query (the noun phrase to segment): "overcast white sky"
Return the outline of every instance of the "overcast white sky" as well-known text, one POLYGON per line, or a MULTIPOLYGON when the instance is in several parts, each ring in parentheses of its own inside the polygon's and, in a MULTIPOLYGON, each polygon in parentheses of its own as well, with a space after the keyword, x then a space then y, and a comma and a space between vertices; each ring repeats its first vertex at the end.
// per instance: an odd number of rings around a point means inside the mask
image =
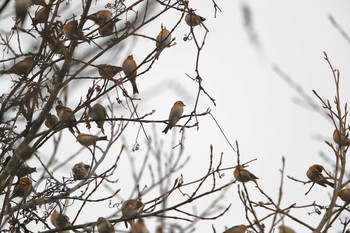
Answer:
MULTIPOLYGON (((332 152, 323 141, 330 140, 333 126, 324 116, 296 104, 294 100, 299 97, 271 68, 272 64, 276 64, 296 82, 318 103, 311 90, 315 90, 323 97, 333 100, 335 92, 331 71, 323 57, 323 51, 326 51, 334 66, 341 70, 343 102, 350 98, 348 91, 350 72, 348 62, 350 58, 350 46, 330 22, 329 15, 333 16, 346 31, 350 33, 349 16, 350 3, 346 1, 280 1, 276 0, 264 1, 216 1, 222 10, 215 19, 211 1, 191 0, 189 5, 207 19, 205 23, 209 30, 200 65, 204 88, 216 100, 217 106, 213 106, 206 96, 202 96, 198 111, 204 111, 209 107, 232 144, 238 139, 240 147, 242 163, 257 157, 257 161, 250 164, 249 170, 259 177, 259 185, 276 200, 280 180, 279 173, 282 154, 286 159, 286 174, 296 178, 306 180, 305 172, 309 166, 315 163, 324 164, 327 170, 333 169, 319 157, 319 152, 323 151, 333 159, 332 152), (248 6, 252 15, 252 29, 257 40, 253 44, 243 23, 242 6, 248 6)), ((195 47, 191 41, 183 42, 182 37, 189 31, 184 21, 175 34, 177 45, 163 51, 159 61, 155 63, 154 69, 138 79, 140 94, 139 110, 141 114, 157 109, 151 119, 167 119, 170 107, 176 100, 181 99, 186 105, 185 114, 189 114, 194 104, 196 83, 192 82, 184 73, 194 75, 195 47)), ((224 167, 236 166, 236 155, 229 146, 210 116, 200 118, 200 128, 198 132, 193 128, 186 131, 185 155, 192 155, 189 164, 181 172, 187 180, 199 177, 207 169, 209 158, 209 145, 213 144, 216 157, 224 152, 224 167)), ((326 205, 331 189, 315 186, 308 196, 303 195, 309 188, 285 178, 284 207, 294 203, 301 205, 310 203, 315 199, 326 205)), ((247 223, 244 217, 243 207, 238 198, 236 185, 233 185, 228 192, 226 204, 232 203, 232 207, 227 214, 214 222, 210 221, 199 223, 196 232, 205 232, 213 223, 219 233, 229 226, 247 223)), ((140 61, 154 44, 139 39, 136 45, 116 57, 116 64, 120 64, 128 54, 133 54, 136 60, 140 61)), ((163 17, 144 31, 155 37, 159 31, 161 23, 170 28, 177 22, 163 17)), ((295 212, 290 213, 299 217, 315 227, 319 220, 316 214, 309 215, 312 209, 295 212)), ((134 125, 125 138, 130 147, 135 139, 138 125, 134 125)), ((77 101, 70 101, 71 107, 76 105, 80 97, 85 98, 86 88, 81 94, 78 88, 73 91, 77 101)), ((253 184, 247 184, 255 200, 267 201, 259 195, 253 184)), ((171 132, 166 135, 159 135, 164 141, 166 146, 174 145, 171 132)), ((67 130, 67 144, 70 148, 79 149, 79 147, 67 130)), ((145 138, 140 137, 141 150, 132 155, 142 157, 146 148, 145 138)), ((299 232, 306 232, 305 228, 296 225, 290 220, 286 218, 285 223, 294 227, 299 232)), ((223 179, 230 181, 233 172, 227 171, 223 179)), ((166 126, 162 124, 155 127, 159 133, 166 126)), ((146 125, 149 134, 152 134, 152 125, 146 125)), ((0 19, 1 28, 6 28, 5 21, 0 19)), ((111 62, 110 58, 97 61, 103 63, 111 62)), ((149 228, 152 233, 155 226, 149 222, 149 228)), ((127 111, 120 109, 120 113, 127 117, 127 111)), ((196 32, 201 33, 204 29, 196 28, 196 32)), ((70 166, 61 172, 70 172, 70 166)), ((340 230, 339 221, 334 229, 340 230)), ((72 167, 79 160, 70 162, 72 167)), ((127 177, 120 183, 128 183, 127 177)), ((130 194, 123 191, 124 198, 130 194)), ((97 216, 85 220, 93 221, 97 216)), ((101 215, 107 211, 101 208, 101 215)), ((46 154, 44 148, 40 153, 46 154)))

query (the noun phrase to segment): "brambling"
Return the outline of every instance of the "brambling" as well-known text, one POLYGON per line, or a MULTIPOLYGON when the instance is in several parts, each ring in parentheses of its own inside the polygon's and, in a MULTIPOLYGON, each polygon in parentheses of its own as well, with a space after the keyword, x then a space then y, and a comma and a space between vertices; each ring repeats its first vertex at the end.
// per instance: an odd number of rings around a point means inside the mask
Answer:
POLYGON ((77 123, 75 116, 72 109, 70 108, 59 104, 59 105, 56 106, 56 112, 60 122, 68 126, 69 130, 74 134, 74 132, 73 128, 74 126, 79 134, 80 132, 76 125, 77 123))
POLYGON ((243 225, 240 225, 234 226, 224 231, 224 233, 245 233, 247 229, 247 227, 246 226, 242 224, 243 225))
POLYGON ((106 64, 99 64, 101 65, 97 65, 99 75, 104 78, 111 79, 117 74, 123 70, 122 67, 115 66, 106 64))
POLYGON ((156 44, 157 48, 156 59, 158 59, 160 54, 164 48, 169 47, 172 40, 170 31, 165 28, 162 28, 158 35, 157 34, 156 40, 156 44))
POLYGON ((137 222, 132 224, 131 226, 131 230, 130 233, 149 233, 149 232, 146 227, 144 223, 143 219, 138 219, 138 221, 137 222))
POLYGON ((282 225, 282 226, 277 227, 279 228, 279 233, 296 233, 293 229, 287 226, 282 225))
POLYGON ((188 26, 194 27, 199 25, 206 20, 205 18, 196 14, 191 10, 191 11, 187 13, 185 17, 185 21, 188 26))
POLYGON ((32 180, 31 179, 27 177, 24 177, 19 180, 19 181, 15 186, 14 188, 11 196, 10 199, 12 199, 16 197, 20 197, 23 198, 29 196, 33 189, 32 182, 32 180))
POLYGON ((57 117, 54 115, 50 113, 49 112, 44 123, 46 127, 50 129, 54 128, 54 126, 58 124, 59 121, 57 117))
POLYGON ((80 133, 79 133, 76 138, 77 138, 77 141, 82 145, 87 147, 91 145, 95 145, 97 141, 104 140, 108 140, 107 137, 107 136, 98 137, 98 136, 88 134, 80 133))
POLYGON ((184 110, 184 106, 187 106, 181 101, 176 101, 170 111, 169 117, 168 122, 169 120, 167 127, 161 132, 167 134, 168 130, 172 129, 180 119, 182 115, 184 110))
POLYGON ((34 66, 34 56, 30 56, 15 64, 10 68, 7 70, 5 70, 1 71, 1 74, 15 74, 20 76, 24 76, 28 75, 33 68, 34 66))
POLYGON ((338 196, 346 203, 350 203, 350 188, 345 188, 343 189, 338 192, 338 196))
POLYGON ((257 179, 259 178, 257 177, 242 166, 240 164, 239 166, 237 165, 234 171, 234 176, 237 181, 245 183, 246 182, 252 181, 256 182, 256 178, 257 179))
POLYGON ((47 6, 43 6, 45 7, 41 7, 37 12, 36 10, 35 15, 33 19, 33 25, 35 25, 39 23, 45 23, 47 20, 49 16, 50 10, 51 9, 47 6))
POLYGON ((24 144, 20 144, 17 148, 16 147, 15 154, 17 157, 18 158, 24 161, 25 161, 31 158, 35 151, 35 149, 29 146, 24 144))
MULTIPOLYGON (((58 229, 69 227, 71 225, 70 222, 70 221, 67 215, 59 213, 55 210, 53 210, 50 217, 50 220, 53 226, 54 226, 58 229)), ((70 231, 58 231, 61 233, 67 233, 70 231)))
MULTIPOLYGON (((143 206, 143 204, 141 201, 134 199, 130 199, 125 201, 124 202, 123 200, 121 209, 122 213, 122 216, 125 218, 130 218, 138 216, 138 215, 141 211, 143 206)), ((128 220, 130 224, 131 225, 135 224, 133 218, 132 220, 128 220)), ((127 227, 127 223, 125 222, 126 227, 127 227)))
POLYGON ((64 45, 63 41, 62 41, 54 36, 53 37, 52 35, 47 38, 46 37, 50 50, 51 48, 51 51, 57 54, 63 55, 68 58, 68 52, 65 46, 64 45))
POLYGON ((110 222, 105 218, 103 217, 99 217, 97 221, 97 225, 98 231, 100 233, 113 233, 115 232, 114 228, 110 222))
POLYGON ((334 142, 338 144, 340 146, 349 146, 350 144, 350 140, 347 136, 338 131, 340 130, 335 129, 333 133, 333 138, 334 142))
POLYGON ((137 73, 136 69, 137 67, 136 61, 134 60, 132 55, 129 55, 124 61, 122 65, 122 69, 123 69, 125 75, 127 76, 131 83, 133 88, 133 94, 139 93, 136 83, 136 79, 137 73))
POLYGON ((108 117, 107 112, 105 108, 105 107, 98 103, 97 103, 91 107, 89 105, 89 109, 88 114, 91 120, 94 120, 96 123, 98 128, 100 128, 103 134, 105 134, 103 126, 105 121, 103 120, 106 119, 108 117))
POLYGON ((115 28, 115 24, 116 22, 117 21, 113 20, 109 22, 100 26, 98 29, 98 31, 101 37, 105 37, 110 35, 113 34, 115 28))
POLYGON ((323 166, 318 164, 313 164, 315 165, 310 166, 306 173, 307 177, 312 181, 322 186, 326 187, 326 185, 329 185, 330 187, 334 187, 334 184, 326 179, 322 174, 323 169, 324 170, 323 166))
POLYGON ((19 178, 25 177, 26 176, 32 173, 37 172, 36 167, 31 167, 27 165, 24 162, 17 170, 15 173, 15 175, 19 178))
POLYGON ((89 45, 91 41, 85 36, 81 28, 78 27, 78 22, 77 20, 73 20, 71 21, 70 21, 64 25, 62 30, 66 38, 70 40, 81 40, 89 43, 89 45))
POLYGON ((88 177, 90 169, 90 166, 81 162, 76 164, 75 164, 72 169, 74 179, 77 180, 82 180, 88 177))
POLYGON ((31 1, 29 0, 15 0, 15 6, 16 22, 23 24, 26 18, 31 1))
POLYGON ((94 21, 96 24, 101 25, 102 25, 111 20, 113 16, 111 12, 108 10, 101 10, 97 12, 90 15, 88 15, 84 18, 94 21))

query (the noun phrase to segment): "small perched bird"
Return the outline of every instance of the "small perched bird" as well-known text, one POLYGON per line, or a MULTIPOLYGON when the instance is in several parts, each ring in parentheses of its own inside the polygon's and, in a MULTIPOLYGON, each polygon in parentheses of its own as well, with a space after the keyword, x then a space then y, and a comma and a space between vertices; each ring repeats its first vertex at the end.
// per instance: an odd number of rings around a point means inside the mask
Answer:
POLYGON ((47 20, 49 16, 50 12, 50 8, 47 6, 43 6, 45 7, 41 7, 37 12, 36 10, 35 15, 33 19, 33 25, 35 25, 39 23, 45 23, 47 20))
POLYGON ((75 164, 72 169, 74 179, 77 180, 82 180, 88 177, 90 169, 90 166, 81 162, 76 164, 75 164))
POLYGON ((338 192, 338 196, 346 203, 350 203, 350 188, 345 188, 343 189, 338 192))
POLYGON ((29 196, 33 189, 32 182, 32 180, 31 179, 27 177, 24 177, 19 180, 19 181, 15 186, 14 188, 11 196, 10 199, 12 199, 16 197, 19 197, 23 198, 29 196))
POLYGON ((317 164, 313 164, 315 165, 310 166, 306 173, 307 177, 312 181, 322 186, 326 187, 326 185, 329 185, 330 187, 334 187, 334 184, 326 179, 322 174, 321 174, 324 169, 322 165, 317 164))
POLYGON ((31 158, 35 151, 36 150, 28 145, 24 144, 21 144, 16 148, 15 153, 15 154, 17 157, 18 158, 24 161, 25 161, 31 158))
POLYGON ((30 0, 30 4, 32 5, 36 5, 47 6, 47 2, 46 4, 45 0, 30 0))
POLYGON ((350 139, 345 135, 340 132, 338 131, 340 130, 335 129, 333 133, 333 138, 334 142, 338 144, 340 146, 349 146, 350 144, 350 139))
POLYGON ((156 38, 156 44, 157 48, 156 59, 158 59, 160 54, 164 48, 169 47, 172 40, 172 39, 170 31, 163 27, 156 38))
POLYGON ((186 24, 193 27, 196 26, 200 25, 200 24, 206 20, 205 18, 196 14, 191 10, 191 11, 186 14, 185 19, 186 24))
POLYGON ((86 146, 95 145, 97 141, 104 140, 108 140, 107 137, 107 136, 98 137, 98 136, 87 134, 79 133, 77 137, 77 140, 81 145, 86 146))
POLYGON ((113 16, 111 12, 108 10, 101 10, 97 12, 90 15, 88 15, 84 18, 94 21, 96 24, 101 25, 102 25, 111 20, 113 16))
MULTIPOLYGON (((70 222, 70 221, 67 215, 59 213, 55 210, 53 210, 51 214, 50 219, 51 223, 57 228, 60 229, 68 227, 71 225, 70 222)), ((61 233, 67 233, 70 231, 58 231, 61 233)))
POLYGON ((67 58, 69 58, 68 52, 65 46, 64 45, 63 41, 62 41, 54 36, 52 35, 51 35, 44 39, 46 39, 47 40, 49 47, 51 50, 53 52, 57 54, 63 55, 67 58))
POLYGON ((242 224, 243 225, 240 225, 234 226, 224 231, 224 233, 245 233, 247 229, 247 227, 246 226, 242 224))
POLYGON ((113 34, 113 33, 115 29, 115 25, 116 21, 114 20, 109 21, 108 23, 104 24, 99 27, 98 31, 101 37, 105 37, 110 35, 113 34))
POLYGON ((244 182, 252 181, 256 182, 255 180, 259 178, 257 177, 242 166, 240 164, 239 166, 237 165, 234 171, 234 176, 237 181, 246 183, 244 182))
POLYGON ((287 226, 282 225, 282 226, 277 227, 279 228, 279 233, 296 233, 293 229, 287 226))
POLYGON ((115 66, 106 64, 99 64, 101 65, 97 65, 99 75, 104 78, 111 79, 117 74, 123 70, 122 67, 115 66))
POLYGON ((108 117, 107 112, 105 108, 105 107, 98 103, 97 103, 91 107, 89 105, 89 109, 88 114, 91 120, 92 120, 96 121, 97 127, 101 129, 102 133, 105 134, 103 126, 105 121, 104 120, 108 117))
POLYGON ((73 112, 71 108, 65 106, 58 104, 55 109, 60 122, 68 126, 70 131, 74 134, 73 126, 74 126, 79 134, 80 132, 76 125, 77 123, 76 119, 73 112))
POLYGON ((115 232, 114 228, 110 222, 105 218, 103 217, 99 217, 97 221, 97 225, 98 231, 100 233, 113 233, 115 232))
POLYGON ((90 45, 90 39, 87 38, 84 34, 81 28, 78 27, 78 22, 77 20, 74 20, 70 21, 63 26, 63 32, 66 38, 70 40, 81 40, 89 43, 90 45))
POLYGON ((172 129, 180 119, 182 115, 184 110, 184 106, 187 106, 181 101, 176 101, 171 109, 169 116, 168 122, 169 121, 167 126, 166 127, 162 132, 166 134, 167 134, 168 130, 172 129))
POLYGON ((149 233, 149 232, 144 223, 143 219, 139 219, 135 224, 134 222, 131 226, 131 230, 130 233, 149 233))
MULTIPOLYGON (((143 203, 141 201, 134 199, 130 199, 125 201, 124 202, 123 200, 121 209, 122 213, 122 216, 125 218, 130 218, 138 216, 141 210, 141 207, 143 207, 143 203)), ((132 225, 134 224, 134 220, 129 220, 130 225, 132 225)), ((125 222, 126 227, 127 227, 127 223, 125 222)))
POLYGON ((50 113, 49 112, 44 123, 46 127, 50 129, 54 128, 54 126, 58 124, 59 121, 57 117, 54 115, 50 113))
POLYGON ((16 74, 20 76, 25 76, 29 74, 33 68, 34 66, 34 56, 30 56, 17 63, 7 70, 4 70, 0 72, 0 74, 16 74))
POLYGON ((27 165, 24 162, 17 170, 16 172, 15 170, 15 175, 19 178, 21 178, 35 172, 37 172, 36 167, 31 167, 27 165))
POLYGON ((31 1, 29 0, 15 0, 15 6, 16 22, 19 23, 23 24, 26 18, 28 11, 29 8, 31 4, 31 1))
POLYGON ((122 65, 122 70, 123 68, 124 73, 129 79, 132 85, 133 89, 133 94, 139 93, 136 83, 137 70, 136 72, 137 65, 132 55, 129 55, 124 61, 122 65))

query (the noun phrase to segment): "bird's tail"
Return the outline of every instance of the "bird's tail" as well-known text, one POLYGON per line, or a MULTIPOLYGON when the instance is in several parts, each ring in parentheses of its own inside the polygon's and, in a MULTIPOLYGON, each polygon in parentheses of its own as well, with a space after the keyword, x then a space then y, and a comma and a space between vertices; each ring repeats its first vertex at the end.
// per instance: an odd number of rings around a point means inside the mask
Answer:
POLYGON ((108 140, 107 137, 108 136, 100 136, 102 137, 98 137, 97 140, 97 141, 102 140, 108 140))
POLYGON ((168 124, 164 130, 161 132, 167 134, 168 130, 170 130, 172 127, 168 124))

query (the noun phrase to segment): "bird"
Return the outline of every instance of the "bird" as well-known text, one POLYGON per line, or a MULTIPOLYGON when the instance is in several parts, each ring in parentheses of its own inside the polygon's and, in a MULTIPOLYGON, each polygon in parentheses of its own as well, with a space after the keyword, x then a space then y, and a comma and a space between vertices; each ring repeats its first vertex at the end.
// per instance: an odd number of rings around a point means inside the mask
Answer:
POLYGON ((10 199, 12 199, 16 197, 19 197, 23 198, 29 196, 33 189, 32 182, 32 180, 31 179, 27 177, 24 177, 19 180, 19 181, 15 186, 14 188, 11 196, 10 199))
POLYGON ((50 129, 54 128, 54 126, 58 124, 59 121, 57 117, 54 115, 50 113, 49 112, 44 123, 46 127, 50 129))
POLYGON ((81 162, 76 164, 75 164, 72 169, 74 179, 77 180, 82 180, 88 177, 90 169, 90 166, 81 162))
POLYGON ((333 138, 334 142, 338 144, 340 147, 343 146, 349 146, 350 144, 350 139, 346 136, 348 135, 345 135, 338 130, 336 128, 333 133, 333 138))
POLYGON ((19 178, 21 178, 26 176, 32 173, 37 172, 36 167, 31 167, 27 165, 24 163, 15 171, 15 175, 19 178))
POLYGON ((168 121, 169 121, 166 127, 162 132, 163 133, 167 134, 168 130, 172 129, 180 119, 182 115, 184 110, 184 106, 187 106, 181 101, 176 101, 170 111, 169 117, 168 121))
POLYGON ((350 188, 345 188, 343 189, 338 192, 338 196, 346 203, 350 203, 350 188))
POLYGON ((329 185, 330 187, 334 187, 334 184, 326 179, 322 174, 323 169, 324 170, 323 166, 318 164, 313 164, 315 165, 310 166, 306 173, 307 177, 312 181, 322 186, 326 187, 326 185, 329 185))
POLYGON ((47 20, 49 16, 50 10, 50 9, 48 6, 44 6, 39 9, 39 10, 35 12, 35 15, 33 19, 33 25, 35 25, 39 23, 45 23, 47 20))
POLYGON ((137 66, 136 62, 134 59, 132 55, 129 55, 124 61, 122 65, 122 69, 123 69, 125 75, 127 76, 131 83, 133 88, 133 94, 139 93, 136 83, 137 70, 136 72, 137 66))
POLYGON ((277 227, 279 228, 279 233, 296 233, 293 229, 287 226, 282 225, 282 226, 277 227))
POLYGON ((224 231, 224 233, 245 233, 247 229, 247 227, 246 226, 242 224, 243 225, 240 225, 234 226, 224 231))
POLYGON ((112 20, 102 25, 98 28, 98 31, 101 37, 105 37, 110 35, 114 32, 116 20, 112 20))
POLYGON ((31 158, 35 151, 35 149, 28 145, 24 144, 20 144, 17 148, 16 147, 15 154, 17 157, 18 158, 24 161, 25 161, 31 158))
POLYGON ((246 169, 241 165, 237 165, 234 171, 234 176, 237 181, 245 183, 246 182, 252 181, 256 182, 255 180, 259 178, 257 177, 246 169))
POLYGON ((131 230, 130 233, 149 233, 149 232, 144 223, 143 219, 138 219, 138 220, 135 224, 134 222, 131 226, 131 230))
MULTIPOLYGON (((71 225, 70 222, 70 221, 67 215, 60 213, 57 212, 59 211, 53 210, 50 217, 50 220, 53 225, 54 226, 58 229, 60 229, 68 227, 71 225)), ((57 231, 60 233, 67 233, 70 231, 57 231)))
POLYGON ((86 146, 95 145, 97 141, 104 140, 108 140, 107 137, 107 136, 98 137, 98 136, 88 134, 80 133, 76 136, 77 140, 81 145, 86 146))
POLYGON ((164 29, 163 27, 157 36, 156 39, 156 48, 157 52, 156 55, 156 59, 158 59, 160 54, 164 48, 169 47, 172 40, 171 34, 169 30, 167 30, 164 26, 164 29))
POLYGON ((111 12, 108 10, 100 10, 95 13, 85 16, 84 18, 94 21, 96 24, 101 25, 102 25, 111 20, 113 16, 111 12))
POLYGON ((29 8, 31 4, 31 1, 29 0, 15 0, 15 6, 16 22, 22 24, 23 24, 26 18, 28 11, 29 8))
POLYGON ((34 66, 34 56, 29 56, 15 64, 10 68, 8 70, 4 70, 0 72, 2 74, 15 74, 19 76, 24 76, 28 75, 33 68, 34 66))
POLYGON ((101 65, 97 65, 99 75, 104 78, 111 79, 117 74, 123 70, 122 67, 110 65, 108 64, 99 64, 101 65))
POLYGON ((81 40, 89 43, 89 45, 91 41, 85 36, 81 28, 78 27, 78 22, 77 20, 73 20, 71 21, 70 21, 63 26, 63 32, 66 38, 70 40, 81 40))
POLYGON ((206 20, 205 18, 194 13, 193 10, 191 10, 186 14, 185 19, 185 21, 188 26, 194 27, 199 25, 206 20))
POLYGON ((97 225, 98 231, 100 233, 113 233, 115 232, 114 228, 110 222, 105 218, 103 217, 99 217, 97 221, 97 225))
POLYGON ((105 108, 105 107, 98 103, 97 103, 91 107, 89 105, 89 109, 88 114, 91 120, 93 120, 96 122, 98 129, 99 127, 104 135, 104 130, 103 126, 105 121, 104 120, 108 117, 107 112, 105 108))
MULTIPOLYGON (((138 216, 141 210, 141 207, 143 207, 143 203, 141 201, 134 199, 130 199, 125 201, 124 202, 123 200, 121 209, 122 213, 122 216, 125 218, 132 218, 138 216)), ((132 219, 133 220, 128 220, 130 224, 130 225, 134 224, 134 220, 132 219)), ((127 223, 125 222, 126 227, 127 227, 127 223)))
POLYGON ((77 123, 75 116, 71 108, 64 106, 59 104, 55 107, 57 115, 61 123, 62 123, 68 126, 69 130, 74 134, 74 132, 73 128, 74 126, 79 134, 80 132, 76 125, 77 123))
POLYGON ((45 0, 30 0, 30 5, 36 5, 47 6, 47 2, 46 4, 45 0))

